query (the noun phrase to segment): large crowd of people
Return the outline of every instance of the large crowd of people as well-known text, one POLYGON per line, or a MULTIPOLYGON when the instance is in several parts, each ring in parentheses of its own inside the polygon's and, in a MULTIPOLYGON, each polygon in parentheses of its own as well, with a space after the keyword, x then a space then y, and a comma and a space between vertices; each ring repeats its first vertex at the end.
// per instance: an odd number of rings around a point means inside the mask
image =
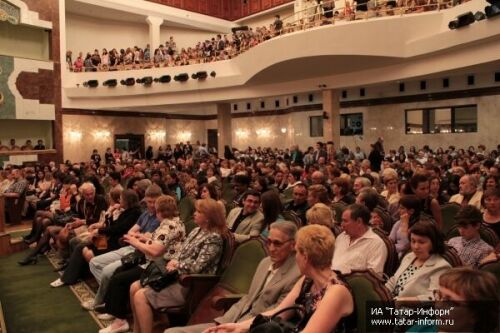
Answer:
POLYGON ((231 235, 237 245, 256 237, 266 240, 268 255, 257 268, 248 293, 222 316, 206 324, 170 328, 165 332, 247 332, 260 314, 271 316, 278 313, 286 321, 294 314, 282 310, 294 305, 303 307, 302 320, 297 324, 300 331, 312 333, 354 331, 356 308, 352 290, 344 277, 355 271, 371 270, 385 281, 385 288, 397 304, 448 301, 489 301, 487 310, 468 309, 456 318, 457 326, 433 328, 441 331, 498 332, 498 277, 481 269, 484 264, 499 261, 500 213, 500 145, 490 150, 482 145, 465 149, 420 147, 386 149, 380 137, 367 154, 358 147, 352 151, 345 147, 337 148, 333 142, 319 142, 303 151, 297 146, 286 149, 252 147, 242 150, 226 148, 221 157, 203 144, 180 143, 143 156, 106 152, 103 160, 96 149, 89 161, 57 165, 53 163, 21 167, 7 165, 0 173, 0 193, 7 197, 28 197, 26 213, 32 220, 32 231, 24 239, 32 248, 20 265, 36 264, 39 256, 48 251, 58 251, 62 276, 50 284, 55 288, 73 284, 84 278, 89 268, 99 285, 95 298, 81 303, 86 310, 99 312, 99 318, 113 321, 99 333, 135 332, 152 333, 156 309, 184 306, 189 289, 178 282, 178 274, 215 274, 225 254, 225 240, 231 235), (164 285, 148 284, 148 274, 159 265, 172 280, 164 285), (456 208, 451 232, 449 218, 441 212, 449 205, 456 208), (399 265, 392 270, 387 269, 389 258, 399 258, 399 265), (181 202, 194 203, 188 211, 181 211, 181 202))

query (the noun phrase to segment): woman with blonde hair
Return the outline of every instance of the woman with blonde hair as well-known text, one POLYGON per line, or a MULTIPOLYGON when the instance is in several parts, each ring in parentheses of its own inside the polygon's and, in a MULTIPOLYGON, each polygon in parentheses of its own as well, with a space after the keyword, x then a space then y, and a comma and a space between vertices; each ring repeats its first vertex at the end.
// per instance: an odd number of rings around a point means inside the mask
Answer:
POLYGON ((307 225, 317 224, 327 226, 328 228, 332 227, 333 220, 333 216, 332 211, 328 206, 322 203, 317 203, 310 208, 306 213, 307 225))
MULTIPOLYGON (((207 198, 196 201, 195 208, 194 220, 198 227, 192 230, 183 243, 181 248, 166 265, 166 269, 169 273, 176 271, 180 274, 215 274, 223 251, 223 233, 227 230, 223 208, 213 199, 207 198)), ((185 303, 189 288, 182 286, 179 282, 175 282, 160 291, 156 291, 148 286, 144 287, 137 281, 132 284, 130 289, 131 305, 134 317, 135 332, 148 333, 152 332, 153 320, 153 309, 176 306, 181 306, 185 303)), ((108 330, 101 330, 100 333, 115 332, 115 327, 108 330)), ((123 324, 123 328, 128 328, 128 324, 123 324)))
MULTIPOLYGON (((263 313, 264 316, 271 316, 283 309, 296 305, 304 306, 304 316, 298 325, 298 330, 304 333, 325 333, 337 330, 342 331, 346 323, 346 317, 353 313, 354 303, 350 289, 340 276, 330 268, 334 249, 335 238, 328 227, 321 225, 308 225, 298 230, 296 237, 296 260, 299 270, 305 276, 298 280, 294 287, 277 307, 263 313)), ((238 323, 228 323, 207 329, 204 333, 216 332, 221 333, 247 332, 254 318, 238 323)), ((278 315, 284 320, 289 320, 295 311, 286 311, 278 315)))

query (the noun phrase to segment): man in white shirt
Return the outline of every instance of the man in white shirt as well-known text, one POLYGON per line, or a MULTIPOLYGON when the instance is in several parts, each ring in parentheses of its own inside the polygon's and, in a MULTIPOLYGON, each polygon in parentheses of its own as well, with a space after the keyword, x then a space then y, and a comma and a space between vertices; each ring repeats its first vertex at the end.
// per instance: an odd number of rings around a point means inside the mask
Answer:
POLYGON ((352 204, 346 208, 342 215, 342 227, 344 231, 336 239, 332 265, 332 269, 340 272, 346 274, 354 270, 364 270, 371 269, 378 274, 382 275, 385 263, 388 255, 386 246, 382 239, 372 231, 369 225, 370 213, 366 207, 358 204, 352 204))

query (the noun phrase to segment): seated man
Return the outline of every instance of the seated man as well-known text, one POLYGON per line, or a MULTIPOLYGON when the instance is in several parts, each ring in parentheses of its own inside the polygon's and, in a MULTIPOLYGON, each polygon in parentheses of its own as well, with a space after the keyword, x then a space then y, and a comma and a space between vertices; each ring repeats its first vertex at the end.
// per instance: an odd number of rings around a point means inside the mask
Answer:
POLYGON ((457 203, 463 207, 467 205, 472 205, 481 210, 481 204, 482 192, 477 190, 478 188, 478 181, 477 177, 470 175, 465 175, 460 178, 459 185, 459 193, 452 196, 449 201, 451 203, 457 203))
MULTIPOLYGON (((20 198, 25 195, 25 191, 26 191, 28 187, 28 183, 22 175, 22 171, 18 169, 12 169, 10 176, 12 182, 3 193, 0 193, 0 195, 6 198, 14 198, 11 200, 16 200, 20 198)), ((5 212, 5 221, 7 221, 7 212, 5 212)))
POLYGON ((44 141, 40 139, 37 141, 37 145, 34 148, 34 150, 45 150, 46 148, 43 142, 44 141))
POLYGON ((260 204, 261 197, 259 192, 252 190, 248 190, 243 197, 243 208, 239 207, 233 208, 229 213, 226 219, 226 222, 229 229, 234 234, 236 242, 240 243, 248 239, 252 236, 258 236, 262 232, 264 216, 258 209, 260 204))
POLYGON ((285 211, 292 211, 297 214, 297 215, 301 220, 304 226, 306 223, 306 212, 309 207, 307 201, 308 192, 307 188, 305 184, 300 183, 293 186, 293 200, 285 206, 285 211))
POLYGON ((386 246, 382 239, 378 235, 374 233, 369 225, 371 215, 369 210, 364 206, 357 204, 352 204, 346 208, 342 215, 342 227, 344 231, 338 236, 335 243, 334 254, 332 262, 332 270, 339 271, 346 274, 354 270, 362 270, 371 269, 376 273, 382 275, 385 263, 388 255, 386 246))
POLYGON ((493 251, 493 247, 480 238, 480 234, 479 232, 482 220, 482 214, 479 209, 470 205, 461 208, 455 217, 460 235, 452 238, 448 241, 448 245, 452 246, 457 252, 461 259, 463 264, 475 268, 477 268, 482 260, 493 251))
POLYGON ((236 303, 222 316, 214 319, 212 323, 201 324, 192 326, 171 328, 165 331, 165 333, 201 333, 206 329, 224 323, 239 322, 254 317, 258 314, 277 306, 290 291, 300 276, 294 257, 294 239, 297 228, 293 222, 286 221, 271 223, 269 235, 267 240, 269 256, 262 260, 256 270, 251 283, 248 294, 244 296, 236 303))

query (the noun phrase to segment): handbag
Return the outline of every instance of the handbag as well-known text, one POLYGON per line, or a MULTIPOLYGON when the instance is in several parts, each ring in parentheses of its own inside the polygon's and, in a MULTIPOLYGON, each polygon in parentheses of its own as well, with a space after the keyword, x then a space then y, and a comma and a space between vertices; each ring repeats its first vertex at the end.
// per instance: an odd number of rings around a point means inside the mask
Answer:
POLYGON ((123 269, 129 269, 145 263, 146 259, 144 253, 141 252, 137 250, 134 251, 122 257, 121 260, 122 265, 123 269))
POLYGON ((300 325, 304 317, 304 306, 293 306, 287 307, 277 312, 271 316, 265 316, 260 314, 255 317, 250 327, 250 333, 298 333, 300 330, 300 325), (284 320, 278 315, 282 313, 291 310, 297 311, 297 309, 301 316, 300 321, 295 322, 284 320))
POLYGON ((177 270, 173 271, 167 271, 166 268, 167 261, 162 258, 151 261, 141 275, 140 282, 142 287, 148 286, 152 288, 154 291, 158 292, 165 288, 171 284, 177 282, 179 274, 177 270))
POLYGON ((73 221, 74 219, 74 215, 71 213, 58 212, 56 211, 53 218, 56 225, 63 226, 73 221))

